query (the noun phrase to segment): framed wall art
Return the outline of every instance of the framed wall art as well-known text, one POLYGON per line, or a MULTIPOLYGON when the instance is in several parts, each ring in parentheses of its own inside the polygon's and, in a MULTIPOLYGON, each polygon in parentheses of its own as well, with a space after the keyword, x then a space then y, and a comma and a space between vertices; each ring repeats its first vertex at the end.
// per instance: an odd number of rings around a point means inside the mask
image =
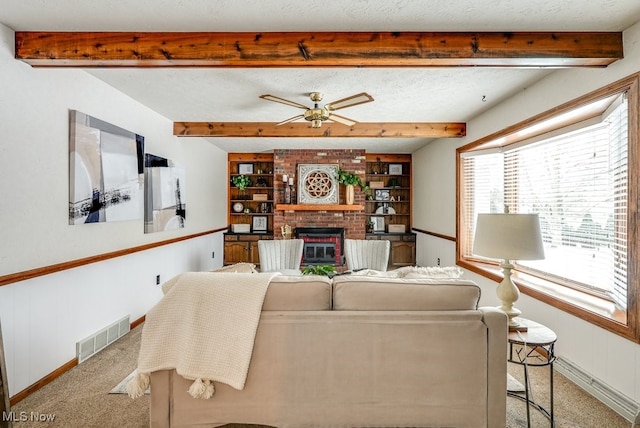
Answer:
POLYGON ((186 219, 186 196, 185 192, 186 174, 184 169, 175 165, 173 161, 162 157, 147 153, 145 157, 145 178, 144 233, 152 233, 175 229, 184 228, 186 219))
POLYGON ((339 204, 339 194, 337 178, 337 174, 339 167, 337 164, 300 164, 298 167, 298 203, 303 204, 339 204))
POLYGON ((144 137, 133 132, 72 109, 69 115, 69 225, 114 221, 121 221, 141 219, 143 211, 143 195, 144 173, 143 169, 144 137))
POLYGON ((252 230, 254 233, 258 233, 267 232, 268 226, 268 216, 253 216, 252 221, 252 230))
POLYGON ((373 224, 373 232, 379 232, 377 233, 385 232, 385 218, 382 216, 373 216, 371 217, 371 221, 373 224))
POLYGON ((389 164, 388 171, 389 175, 402 175, 403 173, 403 171, 402 164, 389 164))
POLYGON ((239 174, 253 174, 254 170, 254 165, 250 163, 242 163, 238 164, 238 170, 239 174))

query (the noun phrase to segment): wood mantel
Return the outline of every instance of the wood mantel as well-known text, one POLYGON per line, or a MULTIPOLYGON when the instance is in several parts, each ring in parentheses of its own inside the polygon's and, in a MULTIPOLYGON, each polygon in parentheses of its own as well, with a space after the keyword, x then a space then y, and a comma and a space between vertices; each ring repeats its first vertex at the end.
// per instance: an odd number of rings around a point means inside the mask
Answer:
POLYGON ((275 210, 280 211, 360 211, 364 210, 364 206, 360 205, 331 204, 276 204, 275 210))

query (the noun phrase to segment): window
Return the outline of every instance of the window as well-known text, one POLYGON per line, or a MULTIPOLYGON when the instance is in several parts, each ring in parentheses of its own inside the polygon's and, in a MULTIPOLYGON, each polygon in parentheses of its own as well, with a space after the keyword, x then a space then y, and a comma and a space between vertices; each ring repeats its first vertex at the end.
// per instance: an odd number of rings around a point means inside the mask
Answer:
POLYGON ((607 93, 598 93, 567 105, 537 119, 458 149, 459 166, 458 258, 460 264, 482 274, 483 266, 497 263, 471 254, 476 217, 480 213, 515 212, 513 213, 539 213, 545 250, 545 260, 514 262, 519 275, 521 290, 562 308, 637 340, 636 318, 637 273, 629 268, 638 257, 634 242, 636 220, 626 202, 637 199, 637 190, 638 168, 628 168, 628 164, 637 165, 637 113, 629 105, 637 105, 635 78, 607 93), (630 127, 630 116, 636 122, 630 127))

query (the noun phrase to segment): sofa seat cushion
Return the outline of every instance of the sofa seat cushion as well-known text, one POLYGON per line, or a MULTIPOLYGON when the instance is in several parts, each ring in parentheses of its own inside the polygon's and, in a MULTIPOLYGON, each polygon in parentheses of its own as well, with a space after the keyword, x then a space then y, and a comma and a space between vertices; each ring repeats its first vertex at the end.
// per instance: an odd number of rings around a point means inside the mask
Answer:
POLYGON ((346 275, 333 278, 333 310, 418 311, 453 310, 477 310, 481 290, 473 281, 458 279, 431 279, 427 278, 413 279, 346 275))
POLYGON ((331 310, 332 294, 331 280, 325 276, 307 275, 300 275, 294 276, 282 275, 278 275, 271 280, 264 301, 262 311, 308 311, 331 310))

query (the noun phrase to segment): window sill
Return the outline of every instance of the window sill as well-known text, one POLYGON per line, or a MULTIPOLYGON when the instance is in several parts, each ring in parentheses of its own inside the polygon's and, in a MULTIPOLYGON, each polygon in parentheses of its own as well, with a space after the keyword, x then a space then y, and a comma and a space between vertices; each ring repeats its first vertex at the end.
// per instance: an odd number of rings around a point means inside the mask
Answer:
MULTIPOLYGON (((550 281, 514 270, 512 274, 512 280, 518 287, 521 293, 527 295, 598 326, 635 342, 640 342, 640 336, 628 323, 627 313, 615 307, 613 303, 593 295, 560 285, 550 281)), ((458 265, 499 283, 503 277, 500 267, 495 265, 466 260, 458 260, 458 265)))

